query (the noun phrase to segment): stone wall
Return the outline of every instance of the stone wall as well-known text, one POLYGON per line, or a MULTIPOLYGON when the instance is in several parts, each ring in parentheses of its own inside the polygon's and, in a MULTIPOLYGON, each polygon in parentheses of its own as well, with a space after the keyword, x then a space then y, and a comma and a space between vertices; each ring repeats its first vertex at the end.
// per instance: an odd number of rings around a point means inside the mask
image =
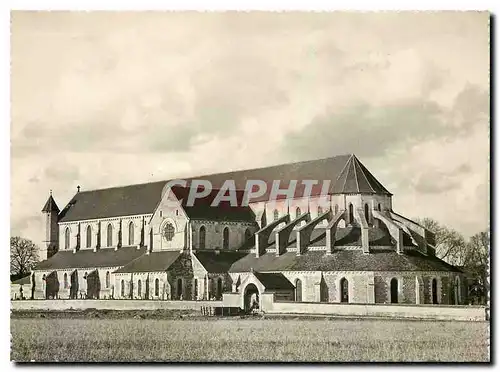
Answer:
POLYGON ((23 301, 11 301, 11 310, 58 310, 81 309, 89 309, 93 308, 97 309, 116 310, 155 310, 159 309, 200 310, 202 306, 218 307, 223 305, 221 301, 176 301, 132 300, 27 300, 23 301))
POLYGON ((401 318, 424 319, 449 320, 476 321, 486 321, 486 312, 485 307, 479 306, 457 306, 435 305, 408 305, 394 304, 390 305, 372 304, 350 304, 318 303, 276 302, 265 296, 262 296, 262 309, 265 313, 276 314, 298 314, 347 316, 356 317, 382 317, 401 318))

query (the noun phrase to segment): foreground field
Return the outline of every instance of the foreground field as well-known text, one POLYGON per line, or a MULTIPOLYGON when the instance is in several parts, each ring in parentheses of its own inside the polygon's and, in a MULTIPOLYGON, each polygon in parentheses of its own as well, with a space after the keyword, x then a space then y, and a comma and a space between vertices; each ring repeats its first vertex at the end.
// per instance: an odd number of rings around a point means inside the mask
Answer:
POLYGON ((74 362, 133 361, 290 361, 319 362, 356 361, 489 361, 489 324, 474 322, 449 322, 377 320, 317 319, 188 319, 138 319, 132 318, 110 319, 62 318, 13 318, 11 322, 12 344, 11 359, 17 361, 70 361, 74 362))

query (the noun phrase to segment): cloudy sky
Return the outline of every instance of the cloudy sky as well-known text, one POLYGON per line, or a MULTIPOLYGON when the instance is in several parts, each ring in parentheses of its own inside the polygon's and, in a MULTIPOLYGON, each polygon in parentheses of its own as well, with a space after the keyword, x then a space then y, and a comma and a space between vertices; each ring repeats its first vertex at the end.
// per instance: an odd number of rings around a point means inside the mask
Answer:
POLYGON ((81 184, 83 190, 281 163, 354 153, 393 194, 393 209, 409 217, 432 217, 468 236, 489 226, 489 19, 486 13, 143 13, 12 12, 11 17, 11 233, 29 238, 41 245, 44 238, 43 218, 40 211, 51 189, 61 210, 81 184))

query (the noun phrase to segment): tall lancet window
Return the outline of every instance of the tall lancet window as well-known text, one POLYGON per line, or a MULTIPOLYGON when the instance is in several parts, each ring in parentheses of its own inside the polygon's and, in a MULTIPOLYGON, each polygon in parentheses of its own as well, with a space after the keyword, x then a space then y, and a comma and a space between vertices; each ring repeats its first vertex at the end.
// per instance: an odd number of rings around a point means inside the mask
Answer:
POLYGON ((130 222, 129 227, 129 236, 128 245, 133 245, 134 243, 134 226, 133 222, 130 222))
POLYGON ((201 226, 199 232, 199 249, 205 249, 206 232, 206 228, 203 226, 201 226))
POLYGON ((65 249, 69 249, 70 245, 70 231, 68 226, 65 230, 65 241, 64 239, 65 243, 65 249))
POLYGON ((107 246, 110 247, 113 245, 113 227, 111 223, 107 225, 107 246))
POLYGON ((92 231, 91 226, 87 226, 86 235, 86 247, 89 248, 91 247, 92 243, 92 231))
POLYGON ((223 249, 228 249, 229 247, 229 231, 228 227, 225 227, 223 231, 223 249))

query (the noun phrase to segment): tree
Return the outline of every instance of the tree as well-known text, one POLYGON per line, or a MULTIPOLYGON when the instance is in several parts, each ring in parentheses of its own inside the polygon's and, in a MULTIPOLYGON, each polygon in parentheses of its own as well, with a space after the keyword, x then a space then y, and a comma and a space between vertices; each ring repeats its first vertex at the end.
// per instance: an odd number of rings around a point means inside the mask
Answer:
POLYGON ((29 274, 35 265, 39 260, 38 251, 38 247, 30 240, 16 236, 10 238, 10 256, 11 274, 15 275, 21 278, 29 274))
POLYGON ((464 266, 466 258, 466 248, 467 244, 465 238, 457 231, 449 228, 430 218, 425 218, 421 219, 416 219, 419 224, 435 234, 436 248, 436 256, 445 261, 456 266, 464 266))

